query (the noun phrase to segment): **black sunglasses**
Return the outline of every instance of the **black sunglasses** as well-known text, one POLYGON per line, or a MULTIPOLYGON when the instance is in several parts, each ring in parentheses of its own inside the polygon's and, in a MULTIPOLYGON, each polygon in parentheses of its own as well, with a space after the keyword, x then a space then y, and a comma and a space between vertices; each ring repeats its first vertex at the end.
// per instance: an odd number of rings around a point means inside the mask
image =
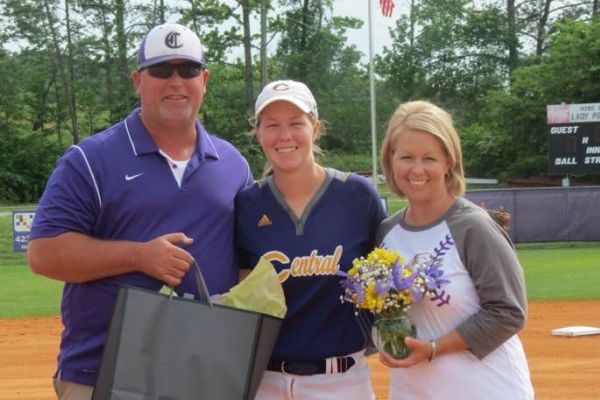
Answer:
POLYGON ((196 77, 200 75, 202 70, 206 67, 197 63, 189 62, 178 64, 171 64, 166 62, 149 66, 141 69, 141 70, 146 69, 149 75, 155 78, 164 79, 170 78, 176 70, 181 79, 188 79, 196 77))

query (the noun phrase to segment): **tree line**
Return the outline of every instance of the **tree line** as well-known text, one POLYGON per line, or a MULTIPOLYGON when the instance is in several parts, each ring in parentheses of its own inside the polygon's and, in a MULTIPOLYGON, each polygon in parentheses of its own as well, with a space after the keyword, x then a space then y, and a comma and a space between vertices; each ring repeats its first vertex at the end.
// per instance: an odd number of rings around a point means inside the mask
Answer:
MULTIPOLYGON (((333 14, 333 0, 182 0, 177 2, 118 0, 3 0, 0 4, 0 174, 0 203, 36 202, 57 159, 65 148, 121 120, 137 103, 130 79, 140 39, 151 27, 164 22, 179 22, 198 32, 207 50, 208 67, 211 71, 208 94, 199 116, 208 130, 233 142, 247 156, 256 174, 260 173, 262 161, 261 151, 250 135, 248 121, 256 94, 267 81, 284 77, 306 82, 316 95, 321 115, 326 121, 327 133, 320 141, 327 155, 363 156, 367 161, 371 146, 370 122, 369 69, 363 53, 347 42, 348 31, 362 26, 363 20, 333 14)), ((546 104, 600 102, 600 21, 598 0, 479 0, 407 0, 408 7, 389 31, 393 42, 375 57, 376 125, 380 141, 390 115, 400 102, 415 99, 430 99, 454 114, 463 144, 467 176, 498 178, 502 180, 547 174, 546 104)), ((367 0, 356 0, 356 6, 367 10, 367 0)), ((370 170, 368 160, 361 169, 370 170)))

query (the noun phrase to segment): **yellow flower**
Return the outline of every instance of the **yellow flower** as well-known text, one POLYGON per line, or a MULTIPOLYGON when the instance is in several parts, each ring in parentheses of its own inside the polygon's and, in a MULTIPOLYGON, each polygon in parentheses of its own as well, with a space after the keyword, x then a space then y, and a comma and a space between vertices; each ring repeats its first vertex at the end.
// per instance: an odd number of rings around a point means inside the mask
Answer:
POLYGON ((396 251, 379 248, 375 248, 367 257, 367 261, 372 262, 370 263, 375 263, 379 262, 385 265, 389 266, 393 265, 398 258, 400 258, 400 263, 404 264, 406 262, 404 257, 400 256, 398 252, 396 251))
POLYGON ((353 264, 351 268, 349 269, 348 274, 348 275, 353 276, 355 276, 359 274, 361 268, 364 264, 365 262, 364 258, 353 259, 353 264))
POLYGON ((360 307, 374 312, 380 312, 384 304, 385 296, 378 296, 376 292, 376 286, 375 282, 369 282, 366 288, 365 297, 364 301, 360 305, 360 307))
POLYGON ((404 305, 409 305, 413 303, 414 299, 412 295, 409 291, 400 291, 402 292, 398 292, 398 299, 399 297, 404 305))

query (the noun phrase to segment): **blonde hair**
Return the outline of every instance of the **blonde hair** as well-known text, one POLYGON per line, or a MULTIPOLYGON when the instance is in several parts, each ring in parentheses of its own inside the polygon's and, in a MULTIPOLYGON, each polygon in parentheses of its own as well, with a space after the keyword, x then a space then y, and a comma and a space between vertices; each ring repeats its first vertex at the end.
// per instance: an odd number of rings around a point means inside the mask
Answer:
POLYGON ((461 149, 459 137, 453 125, 453 120, 450 114, 434 104, 427 101, 411 101, 399 105, 389 120, 388 127, 381 149, 381 161, 386 183, 390 190, 403 198, 405 194, 398 188, 395 182, 392 161, 394 146, 398 137, 408 130, 419 130, 430 134, 439 139, 450 162, 450 167, 446 176, 446 186, 449 193, 454 196, 464 195, 465 189, 465 182, 461 149))

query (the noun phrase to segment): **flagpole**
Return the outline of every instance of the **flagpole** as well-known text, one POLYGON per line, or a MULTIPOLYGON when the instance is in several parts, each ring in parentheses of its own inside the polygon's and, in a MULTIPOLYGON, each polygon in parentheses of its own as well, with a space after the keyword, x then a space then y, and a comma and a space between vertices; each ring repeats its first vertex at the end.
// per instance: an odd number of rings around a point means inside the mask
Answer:
POLYGON ((369 70, 370 92, 371 129, 372 164, 372 173, 373 185, 377 190, 377 147, 376 124, 375 91, 374 76, 373 53, 372 15, 372 0, 368 0, 368 17, 369 49, 369 70))

